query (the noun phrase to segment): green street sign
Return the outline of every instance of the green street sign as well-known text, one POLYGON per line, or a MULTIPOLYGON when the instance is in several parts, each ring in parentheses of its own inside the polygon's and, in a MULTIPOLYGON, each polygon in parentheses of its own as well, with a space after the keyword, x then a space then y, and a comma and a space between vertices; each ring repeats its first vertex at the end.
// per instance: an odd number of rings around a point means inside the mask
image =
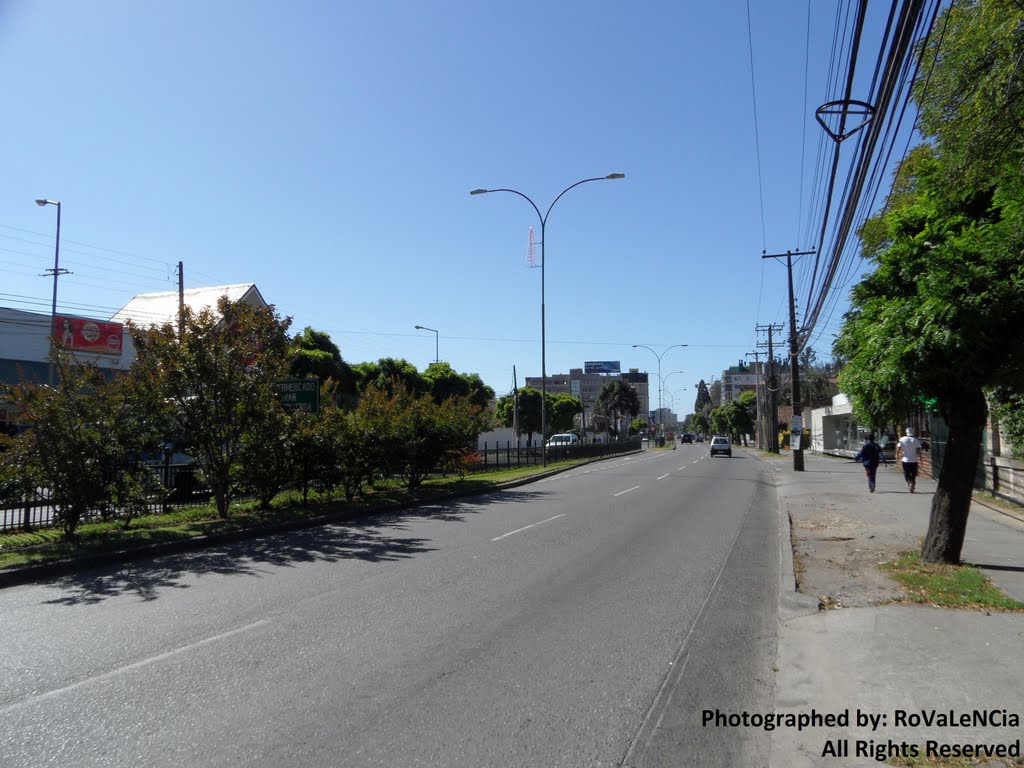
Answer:
POLYGON ((279 380, 276 385, 279 401, 286 410, 293 411, 297 410, 317 414, 319 409, 320 380, 316 378, 305 378, 301 379, 289 379, 279 380))

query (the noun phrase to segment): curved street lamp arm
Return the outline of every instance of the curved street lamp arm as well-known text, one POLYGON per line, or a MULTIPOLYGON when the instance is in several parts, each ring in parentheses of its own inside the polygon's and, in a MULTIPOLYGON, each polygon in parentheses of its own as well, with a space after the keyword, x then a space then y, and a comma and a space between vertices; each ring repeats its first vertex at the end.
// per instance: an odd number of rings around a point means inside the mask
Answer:
POLYGON ((542 216, 537 205, 536 205, 532 199, 523 193, 513 189, 503 188, 499 188, 495 189, 482 190, 487 193, 500 192, 508 192, 519 196, 526 200, 534 209, 543 228, 547 216, 542 216))
POLYGON ((667 348, 663 351, 662 356, 668 352, 670 350, 674 348, 681 347, 686 347, 689 345, 687 344, 676 344, 667 348))
MULTIPOLYGON (((595 177, 581 180, 571 185, 565 189, 552 201, 542 219, 542 222, 546 222, 547 218, 554 206, 562 196, 572 189, 582 184, 595 181, 604 180, 609 178, 607 175, 602 177, 595 177)), ((613 174, 609 176, 616 176, 613 174)))

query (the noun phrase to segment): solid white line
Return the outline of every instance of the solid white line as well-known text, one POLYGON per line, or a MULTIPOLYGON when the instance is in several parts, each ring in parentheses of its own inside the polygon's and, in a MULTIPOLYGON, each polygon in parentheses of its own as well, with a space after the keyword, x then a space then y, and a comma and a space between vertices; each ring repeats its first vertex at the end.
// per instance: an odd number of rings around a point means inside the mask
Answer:
POLYGON ((671 473, 667 473, 657 478, 657 480, 660 480, 670 476, 671 473))
POLYGON ((32 703, 83 687, 92 683, 103 681, 132 670, 141 668, 157 662, 170 658, 179 654, 252 629, 270 622, 265 619, 196 642, 110 671, 75 683, 68 686, 43 693, 15 703, 2 709, 9 709, 32 703))
POLYGON ((547 519, 523 527, 501 535, 491 539, 492 542, 498 541, 502 539, 515 534, 565 516, 566 512, 547 519))
POLYGON ((614 498, 624 494, 629 492, 640 488, 640 486, 635 486, 633 487, 625 490, 618 493, 613 494, 614 498))

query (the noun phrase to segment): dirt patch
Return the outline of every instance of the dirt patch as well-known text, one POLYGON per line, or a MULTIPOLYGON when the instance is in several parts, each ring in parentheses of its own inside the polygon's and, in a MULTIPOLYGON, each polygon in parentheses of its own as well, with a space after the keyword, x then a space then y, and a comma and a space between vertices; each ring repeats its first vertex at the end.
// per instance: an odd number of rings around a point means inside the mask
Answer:
POLYGON ((821 609, 877 605, 897 599, 903 594, 900 585, 879 570, 879 564, 893 560, 902 552, 918 547, 920 542, 901 520, 878 509, 865 509, 863 499, 849 499, 837 494, 830 499, 814 494, 790 496, 787 500, 798 592, 817 598, 821 609), (843 505, 852 503, 858 506, 858 519, 844 515, 841 510, 843 505))

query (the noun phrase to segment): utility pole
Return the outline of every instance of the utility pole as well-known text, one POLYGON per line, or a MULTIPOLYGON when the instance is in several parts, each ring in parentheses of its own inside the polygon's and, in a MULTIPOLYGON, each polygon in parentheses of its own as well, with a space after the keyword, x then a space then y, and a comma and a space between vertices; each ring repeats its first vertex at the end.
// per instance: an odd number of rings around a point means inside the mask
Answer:
POLYGON ((802 440, 803 421, 799 377, 799 343, 796 326, 795 302, 794 298, 792 268, 792 260, 794 256, 812 255, 816 252, 814 249, 807 251, 788 251, 784 254, 770 254, 762 253, 762 258, 786 258, 788 282, 790 330, 789 347, 791 366, 793 413, 791 436, 791 445, 793 456, 793 471, 804 471, 804 462, 802 440))
POLYGON ((762 388, 761 375, 762 371, 759 358, 761 351, 747 352, 746 357, 754 357, 755 363, 756 410, 757 414, 757 448, 764 450, 764 433, 765 413, 764 400, 762 396, 762 388))
POLYGON ((775 373, 775 364, 773 338, 775 332, 784 330, 782 325, 769 324, 755 326, 758 333, 767 332, 768 336, 767 344, 761 343, 757 346, 762 348, 767 347, 767 370, 765 376, 765 388, 768 393, 766 400, 767 416, 771 425, 768 431, 770 435, 768 450, 772 453, 779 454, 779 449, 777 433, 778 419, 778 395, 779 387, 775 373))
POLYGON ((178 322, 179 344, 183 342, 184 336, 185 315, 184 308, 184 288, 183 265, 183 261, 179 261, 177 270, 178 274, 178 322))

